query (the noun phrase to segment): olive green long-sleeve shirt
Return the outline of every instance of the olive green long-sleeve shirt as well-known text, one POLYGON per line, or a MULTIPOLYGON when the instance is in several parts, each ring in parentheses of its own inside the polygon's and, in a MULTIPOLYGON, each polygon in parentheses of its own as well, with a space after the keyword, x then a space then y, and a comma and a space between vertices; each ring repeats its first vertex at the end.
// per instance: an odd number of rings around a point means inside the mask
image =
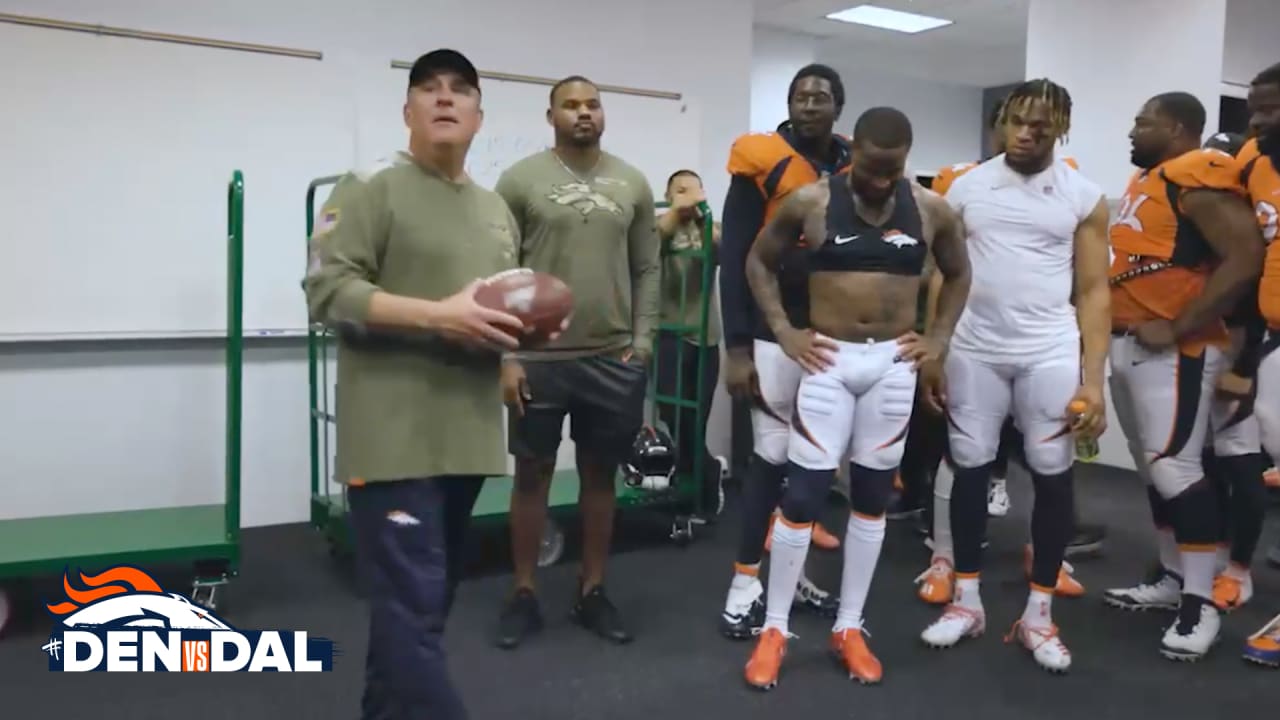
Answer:
POLYGON ((337 186, 322 210, 313 235, 310 263, 304 285, 312 319, 355 332, 340 333, 336 390, 337 480, 345 484, 448 475, 502 475, 507 469, 498 355, 465 351, 437 338, 428 342, 407 332, 365 331, 370 298, 377 291, 439 301, 463 289, 470 281, 514 267, 519 234, 514 221, 501 197, 468 181, 455 183, 401 155, 368 171, 348 175, 337 186))
POLYGON ((610 153, 603 153, 593 173, 579 177, 564 166, 551 149, 523 159, 504 172, 495 188, 508 204, 519 226, 521 237, 520 262, 523 266, 553 275, 566 282, 574 293, 574 313, 567 331, 541 351, 523 351, 520 356, 528 360, 592 355, 632 346, 651 351, 659 315, 659 243, 652 190, 641 172, 610 153))

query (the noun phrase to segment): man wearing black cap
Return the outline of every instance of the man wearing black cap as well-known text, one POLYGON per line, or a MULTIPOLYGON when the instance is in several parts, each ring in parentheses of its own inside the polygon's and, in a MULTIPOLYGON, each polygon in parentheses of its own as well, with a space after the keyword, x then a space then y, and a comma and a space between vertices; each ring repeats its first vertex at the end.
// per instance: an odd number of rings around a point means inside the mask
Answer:
POLYGON ((363 718, 457 720, 468 716, 447 672, 441 639, 457 575, 459 548, 484 477, 505 474, 502 398, 498 381, 501 351, 514 349, 522 326, 517 318, 479 306, 473 296, 481 278, 514 267, 519 230, 500 196, 473 184, 464 171, 465 157, 482 120, 481 95, 475 66, 454 50, 438 50, 422 56, 412 67, 403 115, 410 132, 409 151, 343 178, 325 205, 311 241, 311 259, 304 285, 312 318, 340 329, 337 393, 337 479, 346 486, 359 567, 368 585, 370 625, 363 718))

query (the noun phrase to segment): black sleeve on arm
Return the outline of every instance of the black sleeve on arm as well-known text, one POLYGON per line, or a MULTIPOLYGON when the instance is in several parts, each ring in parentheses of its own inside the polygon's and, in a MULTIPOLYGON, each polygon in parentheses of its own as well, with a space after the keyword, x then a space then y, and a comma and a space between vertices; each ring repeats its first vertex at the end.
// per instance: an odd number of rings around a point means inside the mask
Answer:
POLYGON ((1262 350, 1263 342, 1266 332, 1266 322, 1260 317, 1255 314, 1255 317, 1250 317, 1243 324, 1245 339, 1240 349, 1233 367, 1232 372, 1241 377, 1254 378, 1263 355, 1262 350))
POLYGON ((758 312, 746 279, 745 270, 746 257, 764 222, 765 202, 763 195, 751 179, 735 175, 731 180, 723 210, 721 242, 719 251, 722 321, 726 348, 751 346, 758 312))

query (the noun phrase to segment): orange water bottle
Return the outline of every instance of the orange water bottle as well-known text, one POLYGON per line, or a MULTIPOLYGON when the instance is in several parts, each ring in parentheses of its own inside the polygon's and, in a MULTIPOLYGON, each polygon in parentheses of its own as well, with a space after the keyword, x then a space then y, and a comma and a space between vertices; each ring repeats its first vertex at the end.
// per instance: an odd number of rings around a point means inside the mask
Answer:
MULTIPOLYGON (((1075 452, 1077 459, 1086 462, 1093 462, 1098 456, 1100 451, 1097 438, 1089 435, 1075 434, 1075 452)), ((1071 419, 1073 423, 1087 410, 1087 404, 1080 400, 1073 400, 1068 407, 1068 411, 1071 415, 1071 419)))

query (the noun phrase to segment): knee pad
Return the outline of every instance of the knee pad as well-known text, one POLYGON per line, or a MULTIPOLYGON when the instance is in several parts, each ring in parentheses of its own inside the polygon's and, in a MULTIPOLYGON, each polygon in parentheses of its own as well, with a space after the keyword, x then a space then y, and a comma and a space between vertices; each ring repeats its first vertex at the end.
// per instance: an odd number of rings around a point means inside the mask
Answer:
POLYGON ((775 418, 761 417, 762 413, 756 412, 753 416, 753 438, 755 454, 770 465, 781 466, 786 464, 790 429, 788 425, 778 422, 775 418))
POLYGON ((1208 481, 1202 480, 1191 485, 1168 501, 1168 509, 1173 528, 1175 540, 1180 545, 1206 546, 1215 545, 1221 540, 1221 521, 1214 489, 1208 481))
POLYGON ((949 435, 949 457, 957 468, 974 468, 987 466, 995 461, 999 441, 993 438, 990 443, 980 438, 974 438, 960 432, 952 431, 949 435))
POLYGON ((1162 497, 1169 500, 1179 496, 1204 478, 1204 468, 1199 454, 1184 453, 1183 455, 1162 457, 1154 460, 1148 459, 1148 470, 1152 484, 1162 497))
POLYGON ((788 521, 798 524, 815 522, 820 515, 834 479, 834 470, 812 470, 790 463, 787 468, 787 484, 781 505, 782 514, 788 521))
POLYGON ((871 517, 880 517, 886 513, 893 490, 894 470, 875 470, 856 464, 850 464, 850 501, 852 510, 861 515, 871 517))
POLYGON ((1049 477, 1060 475, 1070 470, 1074 463, 1074 439, 1069 433, 1061 437, 1043 441, 1032 439, 1024 442, 1025 464, 1033 474, 1049 477))

